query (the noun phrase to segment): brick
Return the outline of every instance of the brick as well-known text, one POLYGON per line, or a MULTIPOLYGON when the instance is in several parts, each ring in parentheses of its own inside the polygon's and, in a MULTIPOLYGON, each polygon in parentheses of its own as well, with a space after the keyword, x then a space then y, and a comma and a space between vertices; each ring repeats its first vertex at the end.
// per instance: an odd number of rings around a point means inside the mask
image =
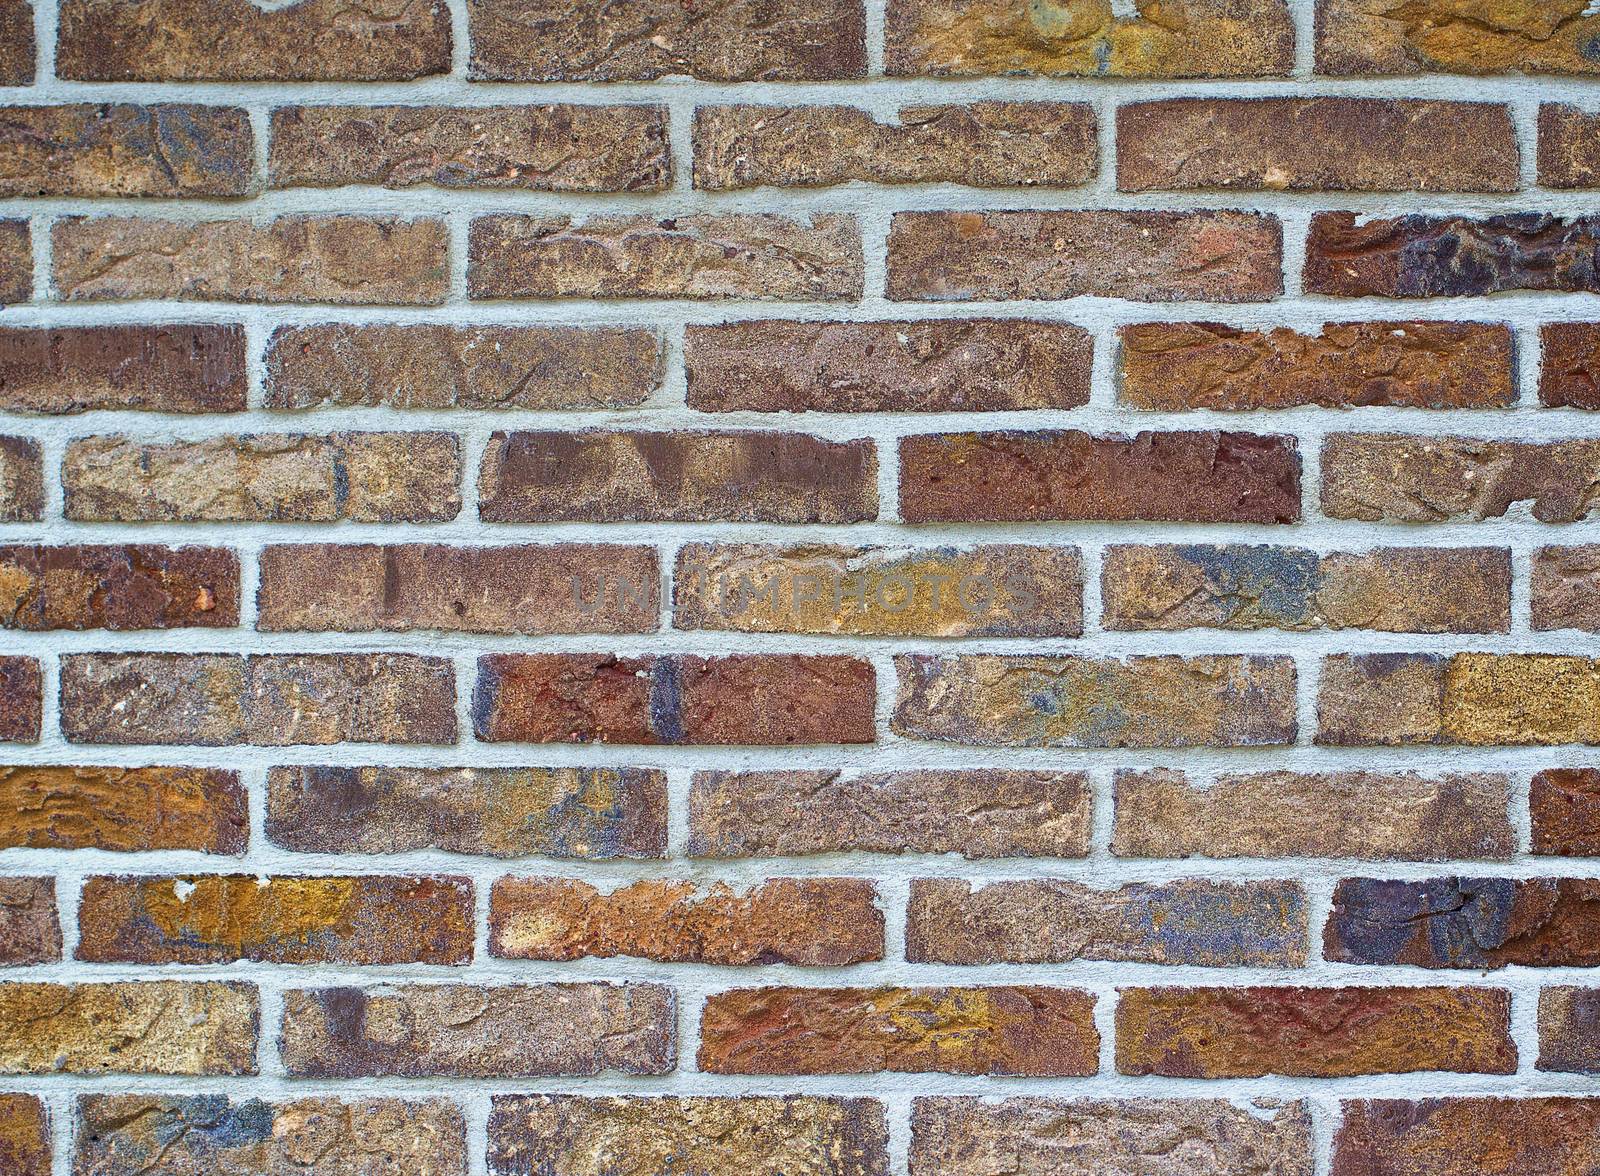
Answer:
POLYGON ((1077 772, 1044 772, 976 768, 963 770, 914 770, 848 777, 836 771, 695 772, 689 793, 689 856, 711 858, 783 857, 844 852, 959 854, 970 859, 1013 857, 1085 857, 1089 850, 1092 796, 1087 776, 1077 772))
POLYGON ((50 766, 0 766, 0 848, 60 849, 94 849, 121 852, 184 850, 231 855, 242 855, 248 842, 247 796, 236 771, 183 767, 78 767, 50 766))
POLYGON ((933 434, 900 439, 900 514, 905 522, 1100 520, 1285 523, 1300 519, 1300 457, 1293 437, 1210 431, 1093 435, 1075 429, 933 434))
POLYGON ((1179 630, 1193 628, 1315 630, 1363 629, 1387 632, 1456 633, 1503 633, 1509 630, 1511 603, 1511 562, 1508 548, 1376 548, 1364 553, 1337 552, 1321 555, 1311 549, 1261 545, 1183 545, 1147 546, 1112 545, 1105 550, 1102 574, 1103 626, 1113 630, 1179 630))
POLYGON ((688 1098, 628 1096, 590 1097, 568 1094, 494 1095, 488 1126, 488 1166, 493 1176, 519 1176, 537 1170, 551 1176, 665 1176, 672 1172, 736 1172, 762 1176, 888 1176, 887 1131, 883 1105, 872 1099, 796 1095, 688 1098))
POLYGON ((1588 857, 1600 855, 1600 769, 1588 768, 1548 769, 1533 774, 1530 787, 1532 853, 1539 855, 1588 857))
POLYGON ((30 438, 0 435, 0 523, 39 521, 42 517, 44 505, 42 453, 38 442, 30 438))
POLYGON ((443 0, 377 0, 355 9, 342 0, 306 0, 284 7, 265 8, 251 0, 63 0, 60 7, 56 70, 62 78, 90 81, 399 81, 449 72, 451 52, 450 12, 443 0))
POLYGON ((56 415, 105 409, 179 413, 244 412, 248 385, 245 335, 241 326, 219 325, 105 326, 0 329, 0 410, 56 415))
POLYGON ((505 214, 474 218, 469 235, 468 292, 471 299, 626 299, 838 301, 859 299, 863 288, 863 256, 859 227, 854 216, 818 213, 802 219, 774 213, 725 213, 665 218, 627 214, 592 215, 575 225, 572 217, 505 214))
POLYGON ((61 724, 67 739, 77 743, 290 746, 349 742, 453 744, 456 740, 454 669, 449 659, 403 654, 120 654, 64 654, 61 667, 61 724))
POLYGON ((190 1096, 135 1094, 81 1096, 78 1103, 74 1171, 102 1176, 135 1176, 157 1170, 169 1176, 202 1176, 222 1172, 291 1172, 295 1170, 396 1176, 403 1172, 425 1173, 429 1176, 465 1176, 467 1171, 465 1118, 453 1103, 440 1099, 409 1101, 387 1098, 346 1101, 321 1096, 271 1103, 255 1098, 234 1101, 222 1094, 190 1096))
POLYGON ((245 983, 156 981, 136 983, 0 983, 0 1074, 65 1074, 254 1075, 260 1012, 256 987, 245 983))
POLYGON ((844 878, 768 879, 741 897, 723 882, 703 889, 696 882, 661 879, 637 882, 606 893, 576 878, 507 878, 495 882, 490 899, 490 953, 501 958, 559 961, 630 956, 666 962, 742 965, 785 963, 803 966, 834 967, 884 958, 884 919, 874 902, 876 890, 870 881, 844 878))
POLYGON ((48 546, 0 546, 0 628, 30 631, 99 629, 130 630, 198 627, 225 628, 239 624, 239 560, 233 550, 220 548, 107 545, 48 546))
POLYGON ((703 189, 738 189, 762 187, 822 187, 854 181, 884 184, 948 183, 991 188, 1026 186, 1069 187, 1085 184, 1097 174, 1098 154, 1094 108, 1081 103, 987 101, 963 105, 902 106, 896 122, 880 123, 867 111, 853 106, 782 107, 746 105, 697 107, 694 124, 694 186, 703 189))
POLYGON ((1287 744, 1295 741, 1295 670, 1289 658, 1265 656, 1156 656, 1116 658, 906 654, 895 656, 899 685, 891 729, 900 737, 990 747, 1239 747, 1287 744))
POLYGON ((410 106, 283 106, 272 111, 269 176, 272 187, 332 187, 355 184, 402 188, 425 185, 449 189, 507 189, 570 192, 660 191, 670 185, 671 167, 665 106, 564 105, 486 107, 410 106))
POLYGON ((1415 1100, 1379 1099, 1342 1102, 1343 1121, 1335 1136, 1332 1176, 1449 1176, 1469 1172, 1477 1176, 1577 1176, 1600 1159, 1600 1099, 1564 1097, 1458 1097, 1415 1100))
POLYGON ((1567 986, 1545 988, 1539 993, 1538 1004, 1539 1051, 1536 1067, 1542 1071, 1592 1074, 1600 1071, 1600 990, 1567 986))
POLYGON ((1592 43, 1600 30, 1600 20, 1569 4, 1541 3, 1512 8, 1489 15, 1445 0, 1425 0, 1398 6, 1387 0, 1318 0, 1316 30, 1316 69, 1320 74, 1390 76, 1441 73, 1466 74, 1582 74, 1598 72, 1592 43))
POLYGON ((664 772, 639 768, 445 768, 310 766, 271 768, 268 774, 266 834, 271 843, 301 853, 395 854, 434 849, 446 852, 504 857, 546 856, 582 860, 661 858, 667 855, 667 790, 664 772))
POLYGON ((55 879, 48 877, 0 877, 0 968, 58 962, 62 954, 62 938, 57 911, 55 879))
POLYGON ((1161 411, 1209 410, 1246 411, 1314 405, 1333 408, 1369 407, 1462 408, 1508 407, 1516 401, 1513 338, 1507 325, 1465 322, 1329 322, 1315 336, 1280 327, 1258 332, 1215 323, 1139 323, 1119 328, 1118 400, 1134 408, 1161 411))
POLYGON ((1540 106, 1538 118, 1537 162, 1538 183, 1546 187, 1569 189, 1593 188, 1600 184, 1600 117, 1567 104, 1545 103, 1540 106))
POLYGON ((676 74, 711 82, 792 81, 861 78, 867 71, 865 13, 861 0, 770 0, 761 4, 746 0, 693 9, 667 0, 637 0, 623 7, 599 0, 467 0, 471 40, 469 76, 475 81, 645 81, 676 74))
POLYGON ((674 628, 763 632, 937 636, 1080 636, 1082 632, 1082 566, 1077 548, 996 545, 965 548, 876 548, 823 545, 687 544, 680 548, 674 582, 674 628))
POLYGON ((69 442, 62 469, 67 518, 79 521, 136 522, 440 522, 454 519, 460 511, 460 440, 452 433, 349 432, 318 435, 295 433, 227 435, 192 441, 144 442, 122 435, 84 437, 69 442))
POLYGON ((1194 988, 1121 988, 1116 1011, 1116 1065, 1120 1074, 1212 1079, 1254 1077, 1270 1074, 1322 1078, 1429 1071, 1510 1074, 1517 1069, 1517 1051, 1509 1035, 1510 994, 1503 990, 1476 988, 1306 988, 1302 987, 1194 988))
POLYGON ((1536 631, 1571 629, 1600 632, 1600 545, 1583 545, 1567 547, 1542 547, 1534 552, 1532 564, 1531 602, 1531 626, 1536 631))
POLYGON ((0 744, 10 742, 33 743, 39 740, 42 714, 42 681, 40 664, 35 658, 20 656, 0 656, 0 744))
POLYGON ((975 890, 970 880, 922 877, 912 881, 907 910, 906 951, 907 962, 976 965, 1004 963, 1062 963, 1081 960, 1223 967, 1296 968, 1307 960, 1308 916, 1306 899, 1299 885, 1292 882, 1216 882, 1194 879, 1158 884, 1136 883, 1109 890, 1047 878, 989 882, 975 890))
POLYGON ((1539 213, 1516 213, 1483 217, 1411 215, 1371 219, 1358 226, 1355 212, 1320 212, 1313 215, 1307 237, 1303 281, 1306 293, 1348 297, 1418 298, 1491 294, 1504 291, 1600 291, 1600 272, 1592 262, 1600 241, 1600 217, 1583 216, 1566 219, 1539 213))
POLYGON ((659 566, 654 547, 576 544, 507 547, 451 546, 436 544, 375 545, 305 544, 268 546, 261 554, 257 627, 264 631, 408 632, 414 630, 500 634, 652 632, 659 627, 659 566))
MULTIPOLYGON (((27 85, 35 81, 35 64, 36 50, 33 7, 29 0, 0 0, 0 86, 27 85)), ((26 1170, 23 1176, 32 1176, 26 1170)), ((49 1170, 47 1165, 41 1172, 49 1170)))
POLYGON ((1115 781, 1115 822, 1111 852, 1129 858, 1340 858, 1393 861, 1439 861, 1470 858, 1508 860, 1517 846, 1508 815, 1509 780, 1499 773, 1454 774, 1432 778, 1404 772, 1294 772, 1230 773, 1196 786, 1182 770, 1159 769, 1118 771, 1115 781))
POLYGON ((0 107, 0 197, 238 197, 250 194, 254 160, 254 140, 247 112, 243 108, 189 104, 81 104, 0 107))
POLYGON ((402 219, 392 217, 290 215, 260 224, 244 219, 191 222, 138 217, 61 217, 52 226, 53 280, 59 298, 70 302, 143 299, 279 304, 306 302, 356 306, 371 305, 430 306, 444 303, 449 289, 449 242, 445 222, 436 218, 402 219))
POLYGON ((1077 211, 1027 211, 983 212, 901 212, 894 214, 889 240, 887 295, 891 300, 971 301, 1027 299, 1050 300, 1087 296, 1149 302, 1200 300, 1211 302, 1254 302, 1270 300, 1282 292, 1281 226, 1273 216, 1238 211, 1160 212, 1107 210, 1077 211))
MULTIPOLYGON (((29 1094, 7 1093, 0 1095, 0 1168, 14 1176, 52 1176, 50 1121, 47 1108, 39 1098, 29 1094)), ((0 8, 0 19, 4 18, 4 10, 0 8)))
POLYGON ((516 1077, 591 1076, 609 1071, 638 1075, 670 1073, 675 1063, 675 1004, 671 989, 653 984, 572 983, 521 986, 403 985, 370 992, 351 988, 291 989, 285 993, 281 1038, 282 1063, 293 1077, 516 1077))
POLYGON ((1544 407, 1566 407, 1589 410, 1600 409, 1600 323, 1546 323, 1539 329, 1542 360, 1539 378, 1539 403, 1544 407))
POLYGON ((687 326, 685 344, 689 407, 702 411, 817 412, 944 412, 1074 408, 1088 403, 1093 344, 1087 330, 1070 324, 1013 318, 856 322, 761 320, 687 326))
POLYGON ((33 292, 33 259, 29 221, 22 219, 0 219, 0 306, 28 302, 33 292))

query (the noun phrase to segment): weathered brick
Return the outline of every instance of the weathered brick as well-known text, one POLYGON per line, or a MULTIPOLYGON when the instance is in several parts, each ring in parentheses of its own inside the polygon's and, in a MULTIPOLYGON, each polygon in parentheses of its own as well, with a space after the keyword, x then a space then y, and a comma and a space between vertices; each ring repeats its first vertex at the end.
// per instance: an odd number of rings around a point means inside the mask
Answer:
POLYGON ((44 506, 42 451, 37 441, 30 438, 0 435, 0 523, 37 521, 42 518, 44 506))
POLYGON ((347 215, 290 215, 261 224, 245 219, 190 222, 138 217, 62 217, 52 225, 53 280, 58 296, 67 302, 150 299, 274 304, 303 302, 345 305, 437 305, 444 302, 449 289, 448 232, 443 220, 347 215))
POLYGON ((489 1120, 489 1171, 496 1176, 523 1176, 536 1170, 549 1176, 663 1176, 676 1172, 737 1172, 760 1176, 888 1176, 887 1131, 883 1106, 873 1099, 810 1096, 674 1097, 547 1095, 494 1095, 489 1120))
POLYGON ((1059 747, 1116 747, 1257 746, 1293 743, 1295 736, 1295 669, 1289 658, 1266 656, 1154 656, 1114 658, 907 654, 895 656, 899 686, 891 728, 901 737, 982 746, 1059 747))
POLYGON ((55 879, 47 877, 0 877, 0 967, 59 962, 62 954, 62 939, 56 904, 55 879))
POLYGON ((33 260, 29 222, 21 219, 0 219, 0 306, 28 302, 33 292, 33 260))
POLYGON ((1532 853, 1540 855, 1589 857, 1600 856, 1600 769, 1590 768, 1545 769, 1532 775, 1530 790, 1532 853))
POLYGON ((1538 1011, 1539 1052, 1537 1062, 1538 1069, 1546 1071, 1593 1074, 1600 1071, 1600 990, 1568 986, 1544 988, 1539 994, 1538 1011))
POLYGON ((33 743, 39 740, 42 712, 42 681, 40 663, 32 657, 0 655, 0 743, 12 742, 33 743))
POLYGON ((104 409, 186 413, 237 412, 245 410, 248 383, 245 335, 241 327, 220 325, 104 326, 0 329, 0 410, 62 415, 104 409))
POLYGON ((670 185, 671 171, 664 106, 564 105, 485 107, 413 106, 284 106, 272 111, 269 176, 272 187, 327 187, 361 184, 398 188, 426 185, 451 189, 509 189, 572 192, 660 191, 670 185))
MULTIPOLYGON (((29 0, 0 0, 0 86, 27 85, 35 81, 35 66, 36 50, 33 7, 29 0)), ((41 1172, 47 1171, 48 1165, 41 1172)))
POLYGON ((479 478, 480 516, 486 522, 755 521, 788 523, 865 521, 878 515, 876 450, 870 440, 828 441, 804 434, 775 432, 631 432, 588 430, 580 432, 518 432, 493 434, 484 455, 479 478))
POLYGON ((226 1095, 175 1096, 139 1094, 135 1095, 83 1095, 78 1102, 74 1172, 99 1176, 138 1176, 158 1170, 166 1176, 202 1176, 234 1172, 287 1173, 295 1171, 376 1176, 465 1176, 467 1169, 465 1118, 453 1103, 439 1099, 416 1101, 382 1098, 346 1102, 322 1096, 272 1104, 255 1098, 234 1102, 226 1095))
POLYGON ((245 983, 156 981, 136 983, 0 983, 0 1074, 88 1074, 243 1075, 255 1073, 259 1007, 256 987, 245 983))
POLYGON ((78 743, 290 746, 352 742, 453 744, 456 740, 454 668, 448 659, 402 654, 114 654, 64 654, 61 667, 61 724, 67 739, 78 743))
POLYGON ((1433 408, 1504 408, 1515 402, 1513 338, 1504 324, 1408 321, 1328 323, 1315 336, 1280 327, 1260 332, 1214 323, 1140 323, 1119 329, 1118 400, 1137 409, 1165 411, 1201 410, 1246 411, 1314 405, 1339 408, 1377 406, 1433 408))
POLYGON ((250 193, 254 159, 254 140, 247 112, 243 108, 189 104, 141 105, 124 103, 0 107, 0 197, 238 197, 250 193))
POLYGON ((1539 403, 1545 407, 1567 407, 1590 410, 1600 409, 1600 322, 1547 323, 1540 328, 1542 359, 1539 382, 1539 403))
POLYGON ((1380 76, 1437 73, 1476 74, 1581 74, 1598 72, 1593 43, 1600 31, 1600 17, 1589 16, 1582 5, 1556 0, 1492 9, 1450 0, 1423 0, 1397 5, 1391 0, 1318 0, 1316 30, 1316 70, 1323 74, 1380 76))
POLYGON ((343 0, 303 0, 287 6, 265 7, 253 0, 61 0, 56 72, 63 78, 91 81, 396 81, 449 72, 451 52, 451 18, 445 0, 374 0, 356 9, 343 0))
POLYGON ((963 879, 921 878, 912 880, 907 912, 906 957, 909 962, 975 965, 1005 963, 1058 963, 1087 960, 1205 966, 1293 968, 1303 966, 1307 959, 1308 914, 1305 896, 1297 882, 1216 882, 1194 879, 1162 884, 1135 883, 1109 890, 1044 878, 989 882, 978 887, 963 879))
POLYGON ((1184 772, 1172 769, 1120 770, 1115 779, 1115 822, 1111 852, 1131 858, 1311 857, 1398 860, 1510 859, 1516 844, 1508 815, 1509 781, 1501 774, 1455 774, 1432 779, 1412 773, 1344 772, 1305 773, 1285 771, 1222 775, 1203 785, 1192 785, 1184 772))
POLYGON ((415 544, 393 545, 306 544, 268 546, 261 554, 257 626, 264 631, 408 632, 414 629, 501 634, 650 632, 659 628, 659 566, 654 547, 579 544, 503 547, 415 544))
POLYGON ((1566 104, 1547 103, 1540 106, 1538 120, 1537 163, 1538 182, 1545 187, 1568 189, 1593 188, 1600 184, 1600 117, 1566 104))
POLYGON ((28 546, 0 546, 0 628, 36 631, 93 629, 130 630, 194 627, 232 628, 239 620, 239 560, 233 550, 218 548, 129 545, 28 546))
POLYGON ((1548 1176, 1579 1176, 1600 1161, 1600 1099, 1565 1097, 1458 1097, 1415 1100, 1383 1099, 1342 1102, 1342 1123, 1335 1136, 1332 1176, 1548 1176))
POLYGON ((144 442, 122 435, 87 437, 69 442, 62 469, 67 518, 80 521, 277 522, 439 522, 454 519, 461 510, 460 439, 453 433, 348 432, 319 435, 292 433, 218 436, 196 441, 144 442))
POLYGON ((524 986, 404 985, 371 992, 347 987, 286 991, 280 1041, 284 1067, 294 1077, 515 1077, 589 1076, 612 1070, 633 1075, 671 1073, 675 1063, 675 1001, 670 989, 654 984, 571 983, 524 986))
POLYGON ((1027 299, 1050 300, 1091 296, 1149 302, 1200 300, 1211 302, 1253 302, 1269 300, 1282 293, 1281 224, 1272 216, 1241 211, 1157 212, 1108 210, 1078 211, 1028 211, 982 212, 901 212, 894 214, 889 240, 887 295, 892 300, 962 301, 1027 299))
POLYGON ((1364 629, 1388 632, 1451 633, 1504 633, 1510 628, 1511 560, 1506 548, 1377 548, 1367 552, 1319 554, 1307 548, 1241 545, 1108 546, 1102 572, 1103 626, 1115 630, 1179 630, 1191 628, 1312 630, 1364 629))
MULTIPOLYGON (((0 1169, 15 1176, 52 1176, 50 1119, 47 1109, 40 1099, 32 1095, 16 1093, 0 1094, 0 1169)), ((5 19, 4 9, 0 7, 0 22, 5 19)))
POLYGON ((1517 1051, 1509 1035, 1510 995, 1504 990, 1476 988, 1305 988, 1301 987, 1201 988, 1121 988, 1116 1011, 1116 1066, 1122 1074, 1214 1079, 1256 1077, 1268 1074, 1322 1078, 1424 1071, 1509 1074, 1517 1069, 1517 1051))
POLYGON ((703 890, 695 881, 647 880, 604 893, 577 878, 507 878, 495 882, 490 899, 490 952, 502 958, 564 961, 590 957, 633 956, 660 961, 742 965, 779 963, 833 967, 883 958, 884 920, 874 901, 875 887, 867 880, 834 878, 769 879, 742 896, 721 882, 703 890))
POLYGON ((781 857, 840 852, 960 854, 968 858, 1023 857, 1085 857, 1089 849, 1092 798, 1087 776, 1077 772, 1038 772, 981 768, 966 770, 913 770, 845 778, 837 771, 696 772, 689 791, 689 856, 710 858, 781 857))
POLYGON ((1532 564, 1531 624, 1534 630, 1578 629, 1592 632, 1600 631, 1600 544, 1565 547, 1542 547, 1534 553, 1532 564))
POLYGON ((684 344, 689 406, 701 411, 820 412, 938 412, 1073 408, 1088 403, 1093 344, 1087 330, 1070 324, 1021 319, 963 319, 859 322, 763 320, 687 326, 684 344))
POLYGON ((866 74, 865 13, 861 0, 739 0, 696 9, 666 0, 634 0, 623 7, 598 0, 467 0, 471 39, 470 78, 479 81, 643 81, 676 74, 713 82, 784 81, 860 78, 866 74))
POLYGON ((235 771, 181 767, 76 767, 52 766, 0 766, 0 848, 91 849, 125 852, 184 850, 233 855, 243 854, 248 840, 247 796, 235 771))
POLYGON ((662 858, 667 852, 665 773, 647 768, 444 768, 315 766, 272 768, 268 774, 266 835, 273 843, 298 852, 388 854, 430 849, 502 857, 546 856, 576 859, 662 858))

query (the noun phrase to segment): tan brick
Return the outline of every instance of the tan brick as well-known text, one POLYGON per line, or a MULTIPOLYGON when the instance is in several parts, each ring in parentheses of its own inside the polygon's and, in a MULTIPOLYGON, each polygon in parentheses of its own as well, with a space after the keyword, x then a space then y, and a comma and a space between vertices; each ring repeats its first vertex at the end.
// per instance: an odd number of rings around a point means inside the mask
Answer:
POLYGON ((125 852, 184 850, 233 855, 243 854, 248 840, 247 797, 237 773, 225 770, 181 767, 73 767, 53 766, 0 766, 0 848, 91 849, 125 852))
POLYGON ((1579 1176, 1600 1161, 1600 1099, 1561 1097, 1462 1097, 1452 1098, 1358 1100, 1341 1103, 1342 1123, 1335 1136, 1332 1176, 1383 1176, 1392 1173, 1408 1176, 1449 1176, 1470 1172, 1477 1176, 1579 1176))
POLYGON ((0 877, 0 967, 19 966, 58 962, 62 954, 62 939, 57 910, 55 880, 48 877, 0 877))
POLYGON ((1538 183, 1547 187, 1570 189, 1592 188, 1600 184, 1600 117, 1566 104, 1545 103, 1540 106, 1538 120, 1537 163, 1538 183))
POLYGON ((239 623, 239 561, 229 548, 134 546, 0 546, 0 628, 32 631, 93 629, 128 630, 199 627, 231 627, 239 623))
MULTIPOLYGON (((14 1176, 52 1176, 51 1125, 47 1109, 40 1099, 32 1095, 16 1093, 0 1094, 0 1168, 14 1176)), ((4 20, 4 9, 0 7, 0 20, 4 20)))
POLYGON ((1592 632, 1600 631, 1600 545, 1581 545, 1568 547, 1542 547, 1534 553, 1532 565, 1531 607, 1531 626, 1536 631, 1574 629, 1592 632))
POLYGON ((1589 857, 1600 856, 1600 769, 1588 768, 1548 769, 1533 774, 1530 786, 1531 846, 1533 854, 1544 855, 1589 857))
POLYGON ((0 410, 55 415, 107 409, 184 413, 236 412, 245 410, 248 383, 245 335, 241 326, 218 325, 104 326, 0 329, 0 410))
POLYGON ((1390 0, 1317 0, 1316 69, 1322 74, 1379 76, 1439 73, 1472 74, 1585 74, 1599 72, 1592 45, 1600 29, 1600 17, 1587 15, 1583 6, 1559 0, 1550 0, 1489 11, 1450 0, 1422 0, 1398 6, 1390 0))
POLYGON ((1539 994, 1537 1010, 1539 1040, 1538 1069, 1543 1071, 1592 1074, 1600 1071, 1600 989, 1566 986, 1544 988, 1539 994))
POLYGON ((1540 344, 1542 355, 1539 383, 1539 401, 1542 407, 1568 407, 1587 410, 1600 409, 1600 322, 1545 323, 1540 329, 1540 344))
POLYGON ((247 112, 239 107, 169 104, 140 105, 123 103, 0 107, 0 197, 235 197, 249 195, 254 164, 254 140, 247 112))
POLYGON ((0 435, 0 523, 39 521, 42 517, 44 506, 42 451, 37 441, 26 437, 0 435))
POLYGON ((42 681, 40 663, 32 657, 0 655, 0 744, 10 742, 33 743, 39 740, 42 714, 42 681))
POLYGON ((0 219, 0 306, 28 302, 33 295, 33 259, 29 221, 21 219, 0 219))
MULTIPOLYGON (((0 85, 29 85, 35 80, 36 48, 33 5, 28 0, 0 0, 0 85)), ((23 1176, 33 1176, 25 1170, 23 1176)))

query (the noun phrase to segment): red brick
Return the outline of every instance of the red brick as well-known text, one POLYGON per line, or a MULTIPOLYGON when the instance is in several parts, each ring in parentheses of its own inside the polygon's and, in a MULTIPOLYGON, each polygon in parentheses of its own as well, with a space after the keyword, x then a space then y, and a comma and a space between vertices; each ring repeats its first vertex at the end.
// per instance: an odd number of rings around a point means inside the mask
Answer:
POLYGON ((33 743, 39 740, 42 714, 42 682, 40 664, 36 659, 20 656, 0 656, 0 743, 12 742, 33 743))
POLYGON ((33 291, 33 258, 29 222, 21 219, 0 219, 0 307, 30 301, 33 291))
POLYGON ((225 325, 109 326, 0 329, 0 407, 8 411, 66 414, 105 409, 182 413, 237 412, 245 410, 248 383, 245 335, 241 327, 225 325))
POLYGON ((55 878, 43 877, 0 877, 0 967, 20 966, 58 962, 62 954, 62 939, 56 904, 55 878))
POLYGON ((0 848, 87 849, 127 852, 182 850, 234 855, 243 854, 248 840, 247 796, 236 772, 214 769, 174 767, 0 766, 0 848))
POLYGON ((42 451, 37 441, 30 438, 0 435, 0 523, 37 521, 42 518, 44 504, 42 451))
POLYGON ((1335 1135, 1332 1176, 1528 1176, 1581 1176, 1600 1162, 1600 1099, 1560 1097, 1477 1097, 1343 1101, 1342 1124, 1335 1135))
POLYGON ((1539 383, 1539 403, 1545 407, 1566 407, 1589 410, 1600 410, 1600 322, 1545 323, 1540 329, 1542 358, 1539 383))
POLYGON ((1600 117, 1569 105, 1548 103, 1540 105, 1538 120, 1537 164, 1538 182, 1545 187, 1568 189, 1593 188, 1600 184, 1600 117))
POLYGON ((1543 988, 1538 998, 1538 1030, 1540 1047, 1536 1066, 1541 1071, 1590 1074, 1600 1072, 1600 989, 1567 986, 1543 988))
POLYGON ((247 112, 243 108, 186 104, 137 105, 124 103, 0 107, 0 197, 238 197, 250 194, 254 164, 254 140, 247 112))
POLYGON ((1590 768, 1545 769, 1533 775, 1530 788, 1532 850, 1533 854, 1579 857, 1600 857, 1600 769, 1590 768))
POLYGON ((239 618, 239 561, 233 550, 217 548, 130 545, 84 546, 0 546, 0 628, 32 631, 93 629, 124 630, 236 626, 239 618))
MULTIPOLYGON (((32 1095, 16 1093, 0 1094, 0 1169, 17 1176, 52 1176, 50 1121, 47 1109, 40 1099, 32 1095)), ((0 8, 0 19, 4 19, 4 10, 0 8)))
POLYGON ((36 49, 33 5, 27 0, 0 0, 0 86, 29 85, 35 80, 36 49))

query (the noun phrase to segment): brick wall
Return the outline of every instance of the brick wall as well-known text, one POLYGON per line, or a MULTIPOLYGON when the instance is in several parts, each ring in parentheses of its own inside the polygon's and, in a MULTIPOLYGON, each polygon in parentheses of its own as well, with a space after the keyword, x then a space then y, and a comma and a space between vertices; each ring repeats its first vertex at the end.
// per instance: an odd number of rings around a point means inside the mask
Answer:
POLYGON ((414 1176, 1583 1176, 1600 1161, 1600 569, 1600 19, 1578 0, 1487 6, 1448 0, 363 0, 0 0, 0 802, 0 1171, 9 1176, 414 1176))

